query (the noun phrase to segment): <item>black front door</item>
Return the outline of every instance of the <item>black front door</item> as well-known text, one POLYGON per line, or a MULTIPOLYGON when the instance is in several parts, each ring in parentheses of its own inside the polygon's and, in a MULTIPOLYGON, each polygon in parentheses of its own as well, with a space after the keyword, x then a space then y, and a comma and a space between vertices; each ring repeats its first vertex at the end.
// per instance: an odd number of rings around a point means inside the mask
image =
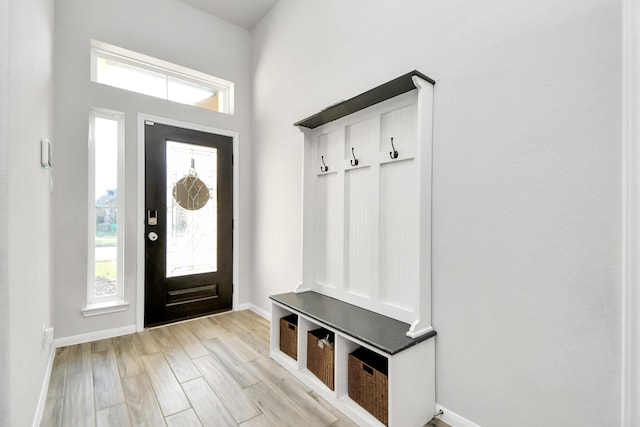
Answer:
POLYGON ((175 127, 146 121, 145 126, 145 291, 145 327, 228 310, 232 308, 233 217, 232 137, 175 127))

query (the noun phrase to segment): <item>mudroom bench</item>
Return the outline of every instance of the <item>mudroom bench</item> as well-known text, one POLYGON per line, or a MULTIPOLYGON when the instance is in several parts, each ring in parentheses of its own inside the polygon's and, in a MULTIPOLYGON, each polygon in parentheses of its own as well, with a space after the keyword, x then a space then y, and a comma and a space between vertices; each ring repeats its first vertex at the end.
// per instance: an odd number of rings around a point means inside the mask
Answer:
POLYGON ((423 426, 435 413, 434 365, 434 330, 413 339, 407 336, 408 324, 313 291, 286 293, 272 296, 271 341, 271 357, 342 412, 360 425, 379 426, 423 426))
POLYGON ((434 80, 416 69, 335 105, 293 124, 304 134, 302 164, 303 178, 302 279, 293 292, 271 296, 272 306, 270 355, 273 359, 360 426, 421 427, 435 414, 435 334, 431 322, 431 223, 433 143, 434 80))

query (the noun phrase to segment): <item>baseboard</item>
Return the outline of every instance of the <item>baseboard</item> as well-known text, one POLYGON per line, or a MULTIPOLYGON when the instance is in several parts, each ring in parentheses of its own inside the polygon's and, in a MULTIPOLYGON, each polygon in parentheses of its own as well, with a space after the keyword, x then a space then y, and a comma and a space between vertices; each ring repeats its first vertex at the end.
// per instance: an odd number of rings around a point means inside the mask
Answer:
POLYGON ((482 427, 478 424, 474 423, 467 419, 445 408, 438 404, 436 404, 436 413, 442 411, 442 415, 437 416, 437 418, 453 427, 482 427))
POLYGON ((238 305, 235 310, 238 311, 245 310, 249 310, 270 321, 271 317, 271 316, 270 312, 266 311, 251 303, 244 303, 238 305))
POLYGON ((249 310, 251 309, 252 304, 248 303, 243 303, 235 306, 234 311, 238 311, 249 310))
POLYGON ((35 413, 32 426, 36 427, 40 426, 46 402, 47 395, 55 356, 55 345, 50 345, 49 355, 42 386, 38 403, 35 413))
POLYGON ((56 338, 54 341, 54 346, 55 348, 85 343, 105 339, 121 336, 137 332, 136 325, 130 325, 124 327, 97 331, 89 333, 66 337, 56 338))

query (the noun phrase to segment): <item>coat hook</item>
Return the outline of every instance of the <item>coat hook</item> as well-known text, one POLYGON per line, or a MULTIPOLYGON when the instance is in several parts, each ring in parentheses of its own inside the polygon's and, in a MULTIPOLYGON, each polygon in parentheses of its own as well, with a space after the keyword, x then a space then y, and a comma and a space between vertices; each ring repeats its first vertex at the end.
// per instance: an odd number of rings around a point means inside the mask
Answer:
POLYGON ((324 160, 324 156, 321 156, 323 166, 321 166, 321 172, 326 172, 328 171, 328 167, 325 163, 324 160))
POLYGON ((351 160, 350 161, 351 166, 357 166, 359 162, 359 160, 355 157, 354 148, 353 146, 352 148, 352 153, 353 159, 351 160))
POLYGON ((397 159, 399 155, 398 151, 395 148, 393 141, 393 137, 391 137, 391 143, 393 151, 389 153, 391 159, 397 159))

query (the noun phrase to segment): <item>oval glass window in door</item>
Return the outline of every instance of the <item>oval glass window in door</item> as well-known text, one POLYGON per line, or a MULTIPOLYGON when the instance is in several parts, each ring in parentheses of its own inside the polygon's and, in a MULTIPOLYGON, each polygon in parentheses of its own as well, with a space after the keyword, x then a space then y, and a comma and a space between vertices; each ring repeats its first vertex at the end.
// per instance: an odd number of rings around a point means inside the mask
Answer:
POLYGON ((217 192, 217 149, 169 140, 166 144, 167 190, 167 202, 166 277, 176 277, 217 271, 217 200, 215 196, 217 192), (185 167, 190 165, 188 172, 185 176, 185 167))

